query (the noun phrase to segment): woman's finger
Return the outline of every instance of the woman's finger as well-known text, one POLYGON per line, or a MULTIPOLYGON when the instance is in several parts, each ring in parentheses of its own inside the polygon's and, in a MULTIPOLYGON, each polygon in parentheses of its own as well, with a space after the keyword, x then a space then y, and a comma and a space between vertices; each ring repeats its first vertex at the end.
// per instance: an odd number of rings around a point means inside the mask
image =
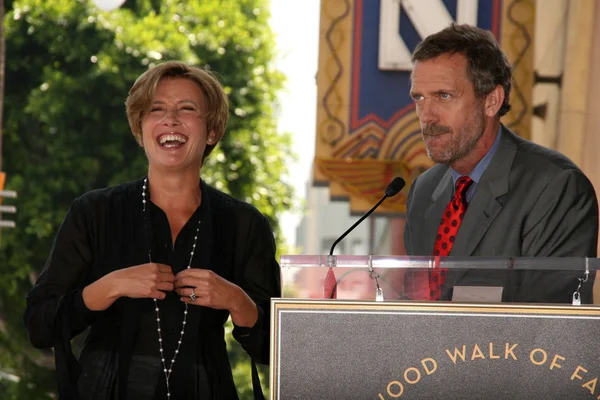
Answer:
POLYGON ((206 283, 205 281, 199 278, 188 276, 189 277, 176 278, 174 281, 175 287, 197 287, 205 285, 206 283))
POLYGON ((206 292, 202 291, 197 288, 192 288, 188 287, 186 288, 180 288, 176 289, 176 293, 177 293, 182 297, 188 297, 192 295, 193 292, 197 298, 202 297, 206 295, 206 292))
POLYGON ((198 279, 208 279, 212 276, 215 275, 213 271, 209 270, 193 268, 187 268, 189 269, 184 269, 184 270, 177 273, 176 278, 179 279, 188 277, 192 277, 198 279))
POLYGON ((158 268, 158 271, 162 273, 171 273, 172 275, 172 269, 170 266, 163 264, 157 264, 159 263, 155 264, 158 268))
POLYGON ((157 289, 163 291, 172 291, 174 290, 174 286, 173 283, 169 282, 158 282, 156 286, 157 289))
POLYGON ((166 293, 162 291, 158 290, 153 290, 150 294, 149 298, 158 299, 158 300, 162 300, 166 298, 166 293))
POLYGON ((206 299, 193 288, 182 288, 177 290, 177 292, 180 296, 180 300, 185 303, 194 305, 198 305, 207 306, 206 299))
POLYGON ((159 280, 165 282, 174 282, 175 280, 175 278, 173 274, 171 273, 160 273, 158 277, 159 280))

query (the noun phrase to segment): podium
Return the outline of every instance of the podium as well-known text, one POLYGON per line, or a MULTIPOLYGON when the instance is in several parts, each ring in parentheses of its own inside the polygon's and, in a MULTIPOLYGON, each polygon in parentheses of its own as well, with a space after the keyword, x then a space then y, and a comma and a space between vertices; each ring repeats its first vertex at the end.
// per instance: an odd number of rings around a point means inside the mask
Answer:
POLYGON ((271 309, 271 399, 438 399, 559 399, 600 398, 600 307, 592 303, 592 287, 600 262, 594 258, 459 258, 345 256, 281 256, 283 299, 273 299, 271 309), (441 300, 436 301, 409 298, 419 293, 433 268, 443 268, 447 273, 441 300), (336 299, 326 298, 328 281, 335 276, 336 299))

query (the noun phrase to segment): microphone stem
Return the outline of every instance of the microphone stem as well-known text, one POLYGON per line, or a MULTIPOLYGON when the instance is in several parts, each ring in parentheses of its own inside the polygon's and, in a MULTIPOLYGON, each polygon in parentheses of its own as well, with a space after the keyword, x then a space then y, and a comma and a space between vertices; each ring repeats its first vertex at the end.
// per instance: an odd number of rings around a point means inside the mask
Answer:
POLYGON ((335 246, 349 234, 352 230, 372 213, 388 196, 386 193, 366 214, 365 214, 355 223, 341 236, 332 244, 329 255, 333 255, 334 250, 335 246))

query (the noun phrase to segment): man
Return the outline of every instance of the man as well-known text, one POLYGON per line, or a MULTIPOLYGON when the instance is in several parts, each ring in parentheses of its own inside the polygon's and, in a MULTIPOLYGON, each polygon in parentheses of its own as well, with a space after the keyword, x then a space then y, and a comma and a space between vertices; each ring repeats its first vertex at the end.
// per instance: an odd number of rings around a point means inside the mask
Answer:
MULTIPOLYGON (((430 158, 437 163, 413 182, 407 201, 407 216, 404 239, 407 255, 518 257, 596 257, 598 229, 598 206, 593 186, 577 166, 564 155, 518 137, 499 121, 510 109, 511 67, 491 32, 467 25, 453 25, 427 38, 414 50, 411 95, 414 100, 427 152, 430 158)), ((493 270, 450 271, 446 277, 444 270, 434 269, 424 276, 417 274, 407 274, 405 286, 409 298, 450 300, 455 285, 478 285, 503 287, 502 301, 570 302, 582 274, 551 271, 512 272, 493 270)), ((591 285, 593 278, 584 283, 583 302, 591 302, 591 285)))

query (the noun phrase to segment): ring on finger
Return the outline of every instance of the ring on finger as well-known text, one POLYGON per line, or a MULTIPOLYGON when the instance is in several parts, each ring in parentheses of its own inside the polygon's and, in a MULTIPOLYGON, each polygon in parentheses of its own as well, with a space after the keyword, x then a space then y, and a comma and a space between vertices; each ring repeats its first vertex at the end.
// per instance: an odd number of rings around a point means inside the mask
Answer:
POLYGON ((195 302, 197 297, 195 292, 195 288, 192 288, 192 291, 190 295, 189 294, 189 298, 191 302, 195 302))

